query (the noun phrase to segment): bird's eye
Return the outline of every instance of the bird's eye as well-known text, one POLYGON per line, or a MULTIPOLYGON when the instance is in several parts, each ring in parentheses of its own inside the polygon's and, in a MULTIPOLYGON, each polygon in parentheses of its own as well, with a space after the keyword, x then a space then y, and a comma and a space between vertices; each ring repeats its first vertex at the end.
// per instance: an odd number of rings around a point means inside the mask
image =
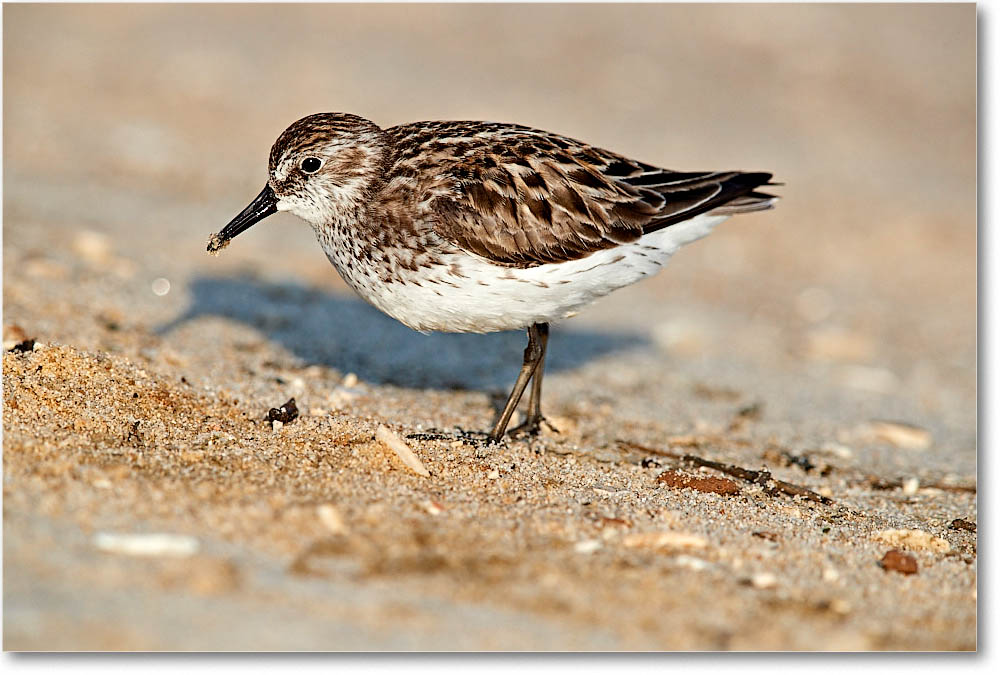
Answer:
POLYGON ((320 169, 322 165, 322 161, 315 157, 307 157, 301 161, 300 166, 301 170, 306 174, 310 174, 314 173, 320 169))

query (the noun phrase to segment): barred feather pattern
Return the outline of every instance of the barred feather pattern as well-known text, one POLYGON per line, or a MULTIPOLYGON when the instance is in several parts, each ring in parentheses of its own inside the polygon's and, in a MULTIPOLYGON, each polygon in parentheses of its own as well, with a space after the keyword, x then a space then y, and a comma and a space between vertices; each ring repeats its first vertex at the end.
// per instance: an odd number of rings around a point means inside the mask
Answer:
POLYGON ((772 174, 737 172, 675 172, 649 165, 569 138, 518 125, 459 122, 435 122, 406 125, 387 130, 397 150, 389 169, 388 179, 408 182, 419 176, 437 178, 422 188, 419 215, 433 222, 439 234, 460 247, 497 263, 526 267, 577 259, 598 251, 638 240, 642 235, 727 205, 729 214, 768 207, 774 198, 753 191, 770 180, 772 174))

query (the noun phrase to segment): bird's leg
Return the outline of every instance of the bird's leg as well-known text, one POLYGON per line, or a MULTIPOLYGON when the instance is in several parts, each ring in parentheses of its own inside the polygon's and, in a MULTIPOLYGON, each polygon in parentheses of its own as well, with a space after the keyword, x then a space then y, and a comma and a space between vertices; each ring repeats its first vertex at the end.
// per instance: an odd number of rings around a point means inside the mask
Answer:
POLYGON ((527 420, 507 433, 513 436, 524 434, 533 436, 538 434, 543 421, 554 431, 559 431, 547 422, 541 412, 541 401, 542 381, 544 373, 545 357, 549 333, 549 327, 547 323, 541 323, 534 326, 538 329, 538 337, 541 349, 541 356, 532 379, 532 389, 530 394, 527 420))
MULTIPOLYGON (((543 359, 547 342, 548 330, 548 324, 533 324, 528 330, 528 344, 524 352, 524 358, 522 367, 514 386, 501 414, 489 435, 489 442, 494 443, 498 442, 503 436, 510 419, 514 412, 529 381, 535 373, 543 359)), ((540 384, 535 385, 540 395, 540 384)), ((534 388, 531 398, 534 402, 534 388)))

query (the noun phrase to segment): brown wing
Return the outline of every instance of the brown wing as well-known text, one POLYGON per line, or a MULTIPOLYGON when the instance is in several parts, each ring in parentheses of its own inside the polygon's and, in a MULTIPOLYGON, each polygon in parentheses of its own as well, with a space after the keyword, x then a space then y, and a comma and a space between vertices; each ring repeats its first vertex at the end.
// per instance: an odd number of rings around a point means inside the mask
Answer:
MULTIPOLYGON (((439 123, 432 129, 422 127, 426 137, 411 133, 405 140, 422 151, 403 153, 396 166, 412 174, 419 157, 434 162, 433 169, 441 179, 432 197, 423 202, 438 234, 461 248, 501 264, 527 267, 582 258, 591 253, 640 239, 641 235, 731 204, 730 213, 769 207, 772 197, 753 191, 770 180, 771 174, 738 172, 684 173, 659 169, 571 139, 519 126, 466 123, 439 123)), ((424 175, 433 168, 426 164, 419 168, 424 175)))

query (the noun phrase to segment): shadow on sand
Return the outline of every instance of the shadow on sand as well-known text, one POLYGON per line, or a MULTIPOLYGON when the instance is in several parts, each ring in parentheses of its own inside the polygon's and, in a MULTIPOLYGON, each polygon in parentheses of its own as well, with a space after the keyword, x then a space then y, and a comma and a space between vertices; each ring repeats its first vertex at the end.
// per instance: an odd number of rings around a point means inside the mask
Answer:
MULTIPOLYGON (((509 388, 520 365, 527 338, 522 331, 480 335, 456 334, 419 334, 353 296, 336 294, 298 284, 265 282, 251 277, 198 278, 190 284, 192 304, 184 314, 157 329, 161 336, 187 321, 208 316, 223 317, 250 325, 309 364, 327 365, 342 372, 353 372, 366 381, 422 388, 487 390, 509 388)), ((628 333, 603 333, 555 325, 550 341, 546 366, 547 373, 575 368, 607 354, 634 349, 648 344, 644 336, 628 333)))

